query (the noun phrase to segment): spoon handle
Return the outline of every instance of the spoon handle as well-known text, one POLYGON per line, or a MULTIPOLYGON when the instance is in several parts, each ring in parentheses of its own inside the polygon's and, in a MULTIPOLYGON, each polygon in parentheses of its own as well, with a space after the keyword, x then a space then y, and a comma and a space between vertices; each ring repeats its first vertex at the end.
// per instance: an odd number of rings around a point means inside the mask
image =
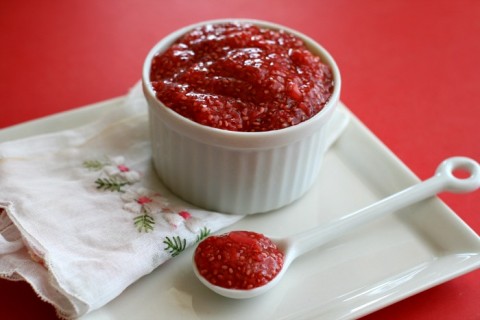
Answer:
POLYGON ((474 160, 464 157, 453 157, 442 162, 438 167, 434 176, 424 181, 412 186, 364 208, 349 214, 327 225, 314 228, 293 236, 286 239, 286 245, 290 253, 291 260, 325 243, 354 229, 363 224, 373 220, 384 214, 391 213, 433 196, 441 192, 446 191, 456 193, 464 193, 476 190, 480 185, 480 165, 474 160), (454 175, 454 170, 462 170, 468 172, 469 176, 465 178, 459 178, 454 175))

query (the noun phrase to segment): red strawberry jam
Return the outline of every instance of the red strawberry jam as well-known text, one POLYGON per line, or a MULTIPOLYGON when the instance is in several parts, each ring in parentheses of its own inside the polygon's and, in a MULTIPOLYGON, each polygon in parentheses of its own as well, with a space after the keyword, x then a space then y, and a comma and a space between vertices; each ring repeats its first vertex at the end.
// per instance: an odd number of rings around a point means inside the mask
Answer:
POLYGON ((194 29, 177 40, 170 48, 154 57, 152 61, 150 79, 157 98, 167 106, 183 116, 204 125, 227 130, 253 132, 275 130, 295 125, 312 117, 322 109, 332 94, 334 83, 332 73, 329 67, 321 62, 319 57, 313 55, 299 38, 287 32, 260 28, 254 25, 243 23, 227 23, 223 24, 211 24, 194 29))
POLYGON ((270 239, 261 234, 247 231, 234 231, 229 233, 218 236, 211 236, 202 241, 198 246, 195 252, 194 260, 200 275, 213 284, 224 288, 246 290, 262 286, 268 283, 282 270, 284 255, 270 239))

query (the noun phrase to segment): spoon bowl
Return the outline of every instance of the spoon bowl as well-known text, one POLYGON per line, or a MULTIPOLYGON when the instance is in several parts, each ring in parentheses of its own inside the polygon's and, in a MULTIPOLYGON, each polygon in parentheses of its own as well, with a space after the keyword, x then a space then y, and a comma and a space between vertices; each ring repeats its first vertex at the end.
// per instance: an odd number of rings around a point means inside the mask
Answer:
POLYGON ((234 289, 226 288, 212 284, 199 273, 194 258, 193 265, 194 273, 203 284, 218 294, 232 299, 246 299, 260 295, 268 291, 278 284, 292 262, 298 257, 341 236, 350 231, 383 215, 392 213, 445 191, 455 193, 465 193, 474 191, 480 187, 480 165, 474 160, 464 157, 453 157, 442 162, 438 167, 433 177, 403 190, 366 207, 346 215, 332 222, 297 234, 282 238, 268 237, 284 254, 283 266, 277 275, 269 282, 261 286, 250 289, 234 289), (455 170, 462 170, 468 173, 468 177, 460 178, 455 176, 455 170))

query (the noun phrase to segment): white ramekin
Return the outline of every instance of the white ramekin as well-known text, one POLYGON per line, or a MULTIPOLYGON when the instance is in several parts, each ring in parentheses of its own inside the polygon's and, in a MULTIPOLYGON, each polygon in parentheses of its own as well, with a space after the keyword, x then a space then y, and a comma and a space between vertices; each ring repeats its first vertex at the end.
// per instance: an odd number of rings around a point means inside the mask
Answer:
POLYGON ((327 148, 326 126, 330 119, 339 100, 341 85, 340 73, 334 60, 326 50, 312 39, 292 29, 265 21, 238 19, 207 21, 185 27, 172 33, 164 38, 152 48, 145 59, 142 76, 143 90, 149 106, 149 112, 154 166, 163 183, 174 193, 188 202, 206 209, 233 214, 254 214, 273 210, 293 202, 307 192, 315 180, 319 172, 323 156, 327 148), (218 129, 202 125, 188 119, 171 110, 157 99, 149 79, 152 58, 157 54, 164 51, 176 40, 191 29, 207 24, 226 22, 246 22, 267 28, 285 30, 301 38, 312 52, 331 68, 334 78, 334 91, 328 102, 322 110, 312 118, 297 125, 278 130, 263 132, 236 132, 218 129))

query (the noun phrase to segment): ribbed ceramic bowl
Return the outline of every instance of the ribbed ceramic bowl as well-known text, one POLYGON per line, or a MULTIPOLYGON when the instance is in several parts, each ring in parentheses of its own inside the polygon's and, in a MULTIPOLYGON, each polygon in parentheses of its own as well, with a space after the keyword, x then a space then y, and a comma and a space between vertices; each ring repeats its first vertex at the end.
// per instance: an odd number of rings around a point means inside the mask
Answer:
POLYGON ((195 205, 211 210, 235 214, 252 214, 274 210, 295 201, 307 192, 317 177, 327 145, 326 128, 339 100, 341 84, 340 73, 334 60, 326 50, 312 39, 298 32, 283 26, 263 21, 231 19, 208 21, 186 27, 176 31, 165 37, 151 49, 144 62, 142 78, 144 94, 148 102, 154 165, 158 175, 166 186, 178 196, 195 205), (149 79, 152 58, 159 53, 164 51, 178 38, 195 27, 207 24, 231 22, 233 21, 253 23, 261 27, 285 30, 301 38, 312 52, 331 68, 334 78, 334 91, 329 101, 321 111, 310 119, 299 124, 279 130, 263 132, 236 132, 218 129, 202 125, 183 117, 170 109, 157 99, 149 79))

